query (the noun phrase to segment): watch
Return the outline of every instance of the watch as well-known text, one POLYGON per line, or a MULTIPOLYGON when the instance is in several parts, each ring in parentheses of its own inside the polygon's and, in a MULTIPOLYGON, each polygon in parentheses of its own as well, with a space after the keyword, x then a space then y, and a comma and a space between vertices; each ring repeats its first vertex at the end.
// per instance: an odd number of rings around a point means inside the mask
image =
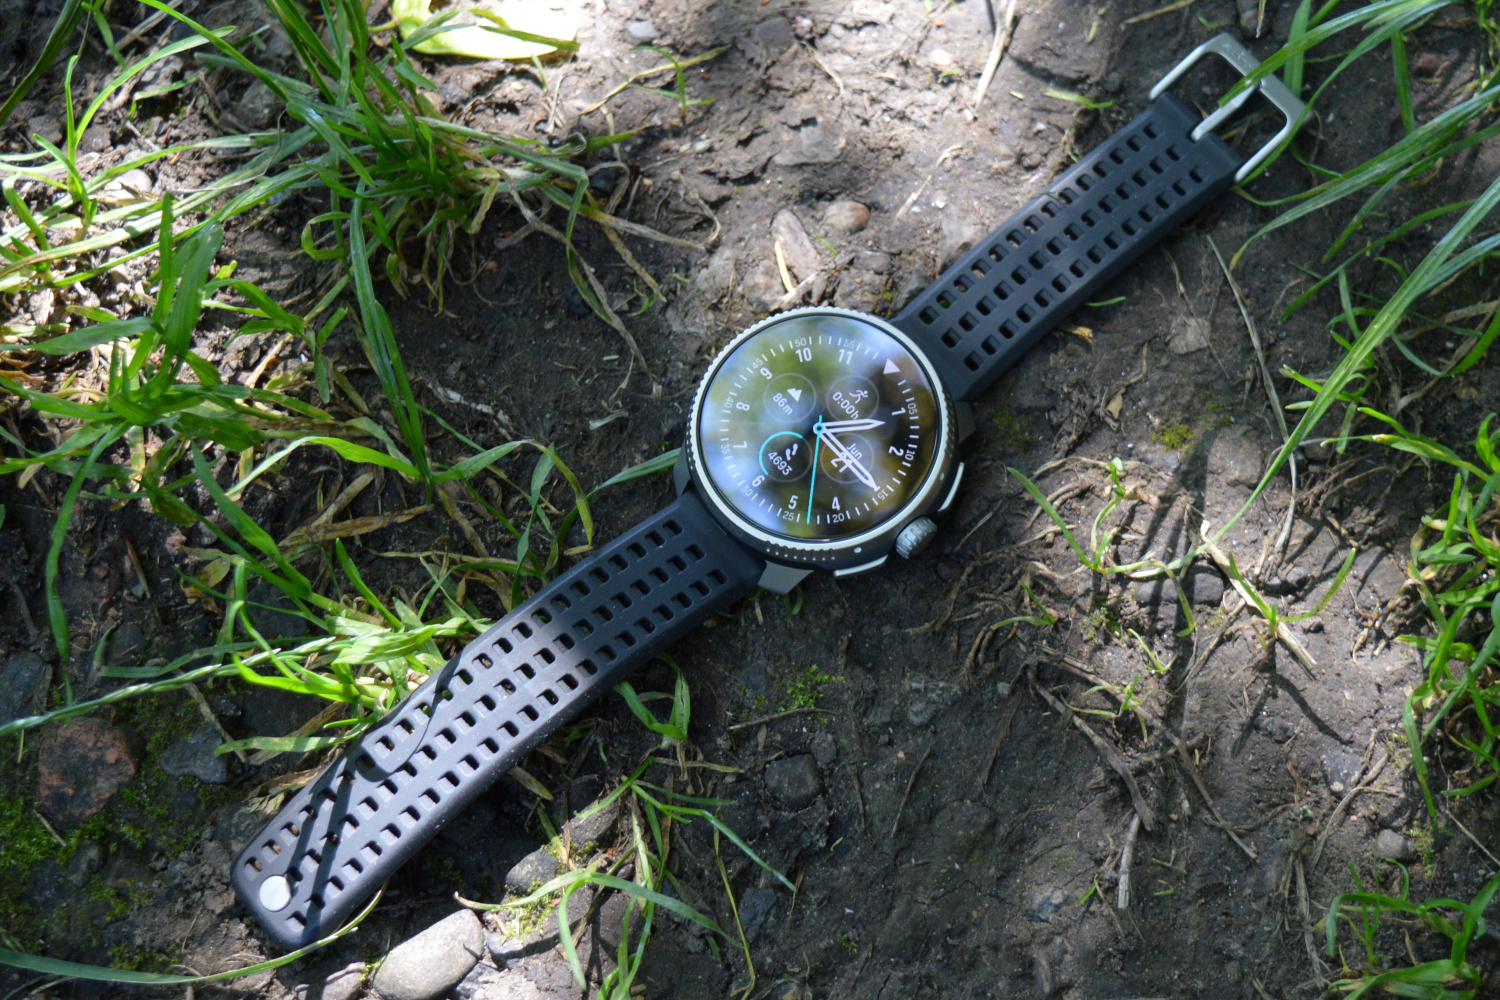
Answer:
POLYGON ((1151 91, 1149 106, 1002 224, 891 320, 835 307, 810 307, 773 315, 735 336, 711 363, 697 390, 676 474, 677 500, 553 580, 483 633, 289 799, 234 860, 232 878, 241 901, 280 945, 297 949, 328 935, 466 805, 593 700, 715 613, 758 587, 785 593, 814 570, 845 576, 876 569, 894 553, 909 558, 930 542, 963 477, 958 444, 972 423, 967 406, 1057 323, 1130 262, 1235 182, 1245 180, 1296 127, 1304 106, 1275 76, 1264 76, 1204 119, 1166 89, 1204 54, 1217 54, 1245 75, 1259 64, 1238 42, 1223 34, 1196 48, 1151 91), (1258 90, 1287 117, 1281 132, 1246 161, 1212 131, 1258 90))

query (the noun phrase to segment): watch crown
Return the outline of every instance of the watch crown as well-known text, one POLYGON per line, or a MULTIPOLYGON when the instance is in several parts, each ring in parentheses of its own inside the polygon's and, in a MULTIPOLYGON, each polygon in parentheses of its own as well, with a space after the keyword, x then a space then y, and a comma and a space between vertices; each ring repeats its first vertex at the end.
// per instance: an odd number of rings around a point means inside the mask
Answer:
POLYGON ((911 558, 926 548, 936 533, 936 524, 928 517, 919 517, 906 526, 897 537, 895 545, 896 552, 903 558, 911 558))

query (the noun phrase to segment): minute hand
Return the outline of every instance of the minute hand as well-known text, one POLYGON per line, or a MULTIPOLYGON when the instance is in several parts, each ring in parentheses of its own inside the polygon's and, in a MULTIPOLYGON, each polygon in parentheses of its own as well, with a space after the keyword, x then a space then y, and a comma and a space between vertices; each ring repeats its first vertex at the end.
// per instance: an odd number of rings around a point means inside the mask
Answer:
POLYGON ((868 471, 848 449, 844 444, 840 441, 827 429, 827 425, 823 425, 818 432, 819 439, 833 451, 837 459, 841 460, 865 485, 872 489, 876 488, 877 484, 868 471))
POLYGON ((879 428, 885 426, 885 420, 864 418, 829 422, 821 424, 824 430, 836 433, 848 433, 879 428))

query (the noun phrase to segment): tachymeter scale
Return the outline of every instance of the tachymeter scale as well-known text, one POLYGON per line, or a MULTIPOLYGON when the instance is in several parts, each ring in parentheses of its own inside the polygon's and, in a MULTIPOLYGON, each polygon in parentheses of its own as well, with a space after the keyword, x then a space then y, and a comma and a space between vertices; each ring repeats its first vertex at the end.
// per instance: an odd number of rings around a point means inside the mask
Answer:
POLYGON ((834 540, 871 530, 902 509, 923 484, 933 465, 939 430, 938 399, 922 367, 901 342, 876 325, 848 315, 793 314, 754 333, 721 362, 703 394, 697 425, 704 470, 710 486, 736 511, 770 533, 797 539, 834 540))

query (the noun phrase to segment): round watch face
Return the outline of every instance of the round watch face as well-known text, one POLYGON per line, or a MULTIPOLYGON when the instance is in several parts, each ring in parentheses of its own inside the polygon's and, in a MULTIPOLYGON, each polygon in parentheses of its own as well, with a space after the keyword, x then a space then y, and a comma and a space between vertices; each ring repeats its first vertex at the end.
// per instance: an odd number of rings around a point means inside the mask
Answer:
POLYGON ((695 424, 705 477, 726 504, 742 517, 772 535, 799 540, 838 540, 873 530, 905 508, 923 486, 935 461, 939 435, 939 399, 926 368, 900 340, 874 323, 842 312, 791 313, 754 331, 720 361, 701 394, 701 409, 695 424))

